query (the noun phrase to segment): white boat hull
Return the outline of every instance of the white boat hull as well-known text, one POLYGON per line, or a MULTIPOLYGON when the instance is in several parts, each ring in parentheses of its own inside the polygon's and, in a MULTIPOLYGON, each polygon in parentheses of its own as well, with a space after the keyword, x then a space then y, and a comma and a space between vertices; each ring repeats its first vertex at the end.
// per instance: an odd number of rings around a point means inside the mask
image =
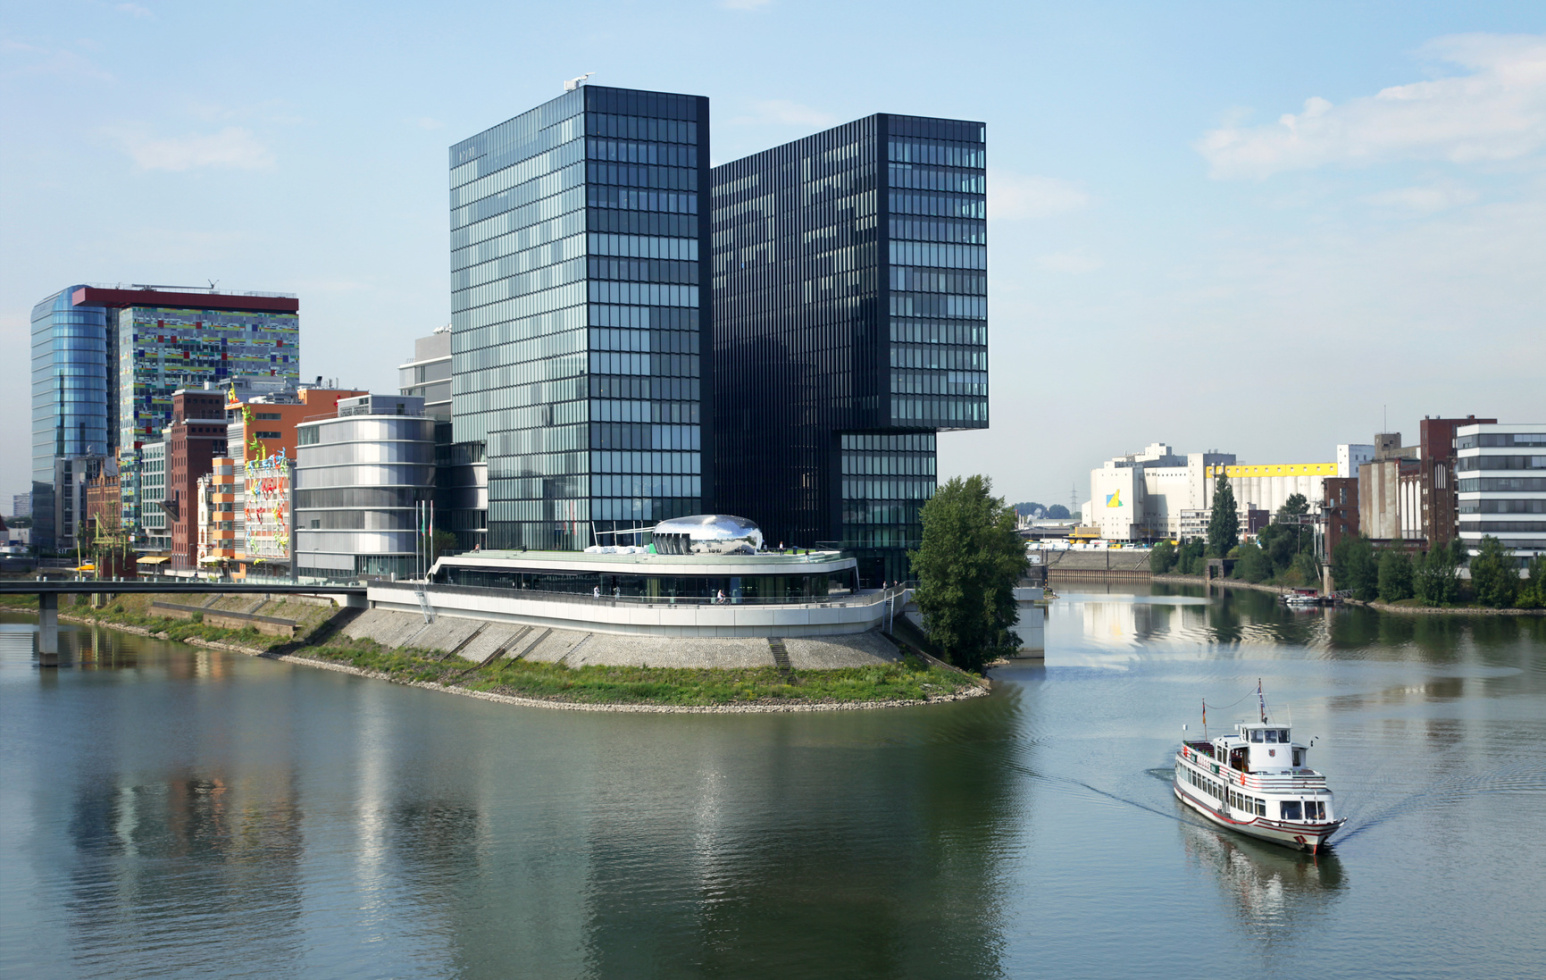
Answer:
POLYGON ((1208 801, 1192 796, 1178 783, 1173 783, 1173 789, 1178 799, 1215 825, 1254 838, 1316 854, 1343 824, 1344 820, 1312 824, 1298 824, 1257 817, 1249 821, 1237 820, 1209 805, 1208 801))

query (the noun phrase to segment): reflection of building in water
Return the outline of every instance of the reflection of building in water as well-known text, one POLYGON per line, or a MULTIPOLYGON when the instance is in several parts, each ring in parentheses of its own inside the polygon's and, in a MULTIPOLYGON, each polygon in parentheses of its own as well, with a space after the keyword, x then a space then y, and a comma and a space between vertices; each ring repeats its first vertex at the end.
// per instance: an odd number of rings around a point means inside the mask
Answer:
POLYGON ((1318 914, 1339 896, 1345 885, 1342 867, 1334 852, 1326 851, 1315 857, 1266 844, 1258 844, 1183 821, 1181 831, 1187 855, 1194 864, 1214 872, 1227 901, 1248 926, 1276 930, 1295 925, 1308 913, 1318 914))
POLYGON ((141 784, 108 781, 83 784, 72 805, 67 833, 74 850, 70 879, 71 897, 61 905, 70 912, 71 950, 78 962, 111 951, 181 948, 188 942, 189 924, 184 915, 167 915, 169 907, 201 916, 200 940, 210 945, 209 972, 223 972, 214 963, 258 962, 244 956, 243 943, 254 943, 253 957, 260 957, 275 975, 287 972, 280 951, 300 945, 279 938, 297 923, 301 902, 298 868, 302 851, 301 816, 295 804, 290 769, 240 767, 245 774, 237 781, 207 774, 141 784))

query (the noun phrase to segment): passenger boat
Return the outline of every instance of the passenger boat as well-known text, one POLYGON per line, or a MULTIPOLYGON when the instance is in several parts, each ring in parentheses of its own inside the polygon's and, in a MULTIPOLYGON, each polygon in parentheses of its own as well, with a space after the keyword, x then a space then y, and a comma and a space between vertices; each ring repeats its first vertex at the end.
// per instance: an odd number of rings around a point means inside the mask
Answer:
POLYGON ((1214 824, 1256 838, 1316 854, 1346 821, 1335 816, 1332 793, 1323 774, 1307 766, 1308 746, 1292 742, 1290 727, 1269 722, 1263 698, 1260 723, 1240 723, 1233 734, 1206 739, 1206 705, 1204 705, 1204 740, 1184 740, 1175 758, 1174 792, 1179 799, 1214 824))

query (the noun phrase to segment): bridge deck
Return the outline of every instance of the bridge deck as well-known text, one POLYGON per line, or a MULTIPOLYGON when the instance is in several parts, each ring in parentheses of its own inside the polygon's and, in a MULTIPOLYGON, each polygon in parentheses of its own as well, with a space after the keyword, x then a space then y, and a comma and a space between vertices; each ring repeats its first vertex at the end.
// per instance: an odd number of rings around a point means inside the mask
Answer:
POLYGON ((220 582, 191 580, 181 582, 161 580, 77 580, 49 579, 17 580, 0 580, 0 595, 85 594, 103 593, 126 594, 142 594, 146 593, 169 594, 183 593, 192 594, 296 594, 365 596, 367 587, 361 584, 309 584, 220 582))

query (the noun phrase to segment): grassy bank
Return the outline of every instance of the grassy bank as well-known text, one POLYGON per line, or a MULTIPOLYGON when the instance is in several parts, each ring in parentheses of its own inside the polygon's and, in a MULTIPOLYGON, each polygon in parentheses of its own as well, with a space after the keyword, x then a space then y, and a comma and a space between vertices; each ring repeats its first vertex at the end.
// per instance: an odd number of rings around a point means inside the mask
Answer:
POLYGON ((683 669, 593 665, 573 668, 560 664, 505 659, 485 667, 458 658, 448 661, 435 651, 383 648, 367 641, 344 641, 295 651, 299 656, 323 659, 386 675, 401 682, 424 682, 474 691, 544 700, 592 704, 648 704, 678 706, 922 701, 953 696, 977 685, 973 678, 908 655, 901 663, 847 669, 782 671, 775 667, 727 669, 683 669))
MULTIPOLYGON (((262 635, 252 628, 228 629, 151 614, 150 603, 159 600, 190 604, 187 596, 121 595, 99 610, 60 599, 60 618, 123 628, 181 642, 227 644, 252 653, 325 661, 381 675, 402 683, 428 683, 448 688, 546 701, 601 705, 656 705, 666 707, 755 706, 916 702, 955 697, 979 685, 978 679, 910 654, 899 663, 829 670, 781 670, 777 668, 698 669, 568 665, 505 659, 485 667, 458 657, 446 660, 440 651, 384 648, 371 641, 346 638, 338 630, 350 614, 330 607, 282 601, 264 603, 260 614, 295 620, 300 626, 294 639, 262 635)), ((252 597, 228 597, 214 602, 207 611, 252 611, 252 597)), ((35 596, 0 597, 3 607, 35 612, 35 596)))

